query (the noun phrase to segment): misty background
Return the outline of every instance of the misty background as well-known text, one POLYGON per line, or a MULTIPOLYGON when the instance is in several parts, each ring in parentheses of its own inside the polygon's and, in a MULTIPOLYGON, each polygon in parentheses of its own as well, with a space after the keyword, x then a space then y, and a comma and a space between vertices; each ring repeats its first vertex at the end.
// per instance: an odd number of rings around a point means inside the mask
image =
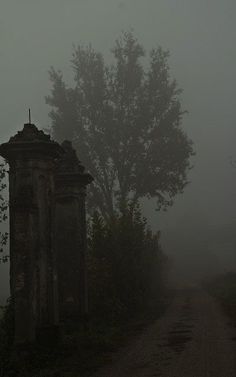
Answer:
MULTIPOLYGON (((31 108, 33 122, 40 128, 49 127, 50 123, 48 116, 49 108, 45 103, 44 97, 49 94, 50 88, 48 69, 52 66, 62 71, 67 82, 71 82, 72 76, 70 61, 74 45, 91 43, 95 49, 102 52, 109 59, 110 49, 123 30, 132 30, 146 50, 159 45, 171 52, 169 61, 172 75, 184 91, 182 97, 183 106, 188 112, 184 118, 183 126, 188 135, 193 140, 196 155, 193 159, 194 168, 189 173, 190 184, 182 195, 176 197, 175 204, 165 212, 155 212, 153 202, 145 203, 144 212, 153 230, 162 230, 162 243, 164 250, 171 258, 172 269, 181 282, 197 279, 212 273, 236 268, 236 205, 236 170, 229 161, 236 160, 235 142, 236 136, 236 85, 236 50, 235 46, 236 28, 235 24, 236 4, 234 0, 128 0, 42 0, 38 2, 30 0, 0 0, 0 127, 1 143, 6 141, 28 121, 27 108, 31 108)), ((0 265, 0 296, 8 296, 8 265, 0 265)))

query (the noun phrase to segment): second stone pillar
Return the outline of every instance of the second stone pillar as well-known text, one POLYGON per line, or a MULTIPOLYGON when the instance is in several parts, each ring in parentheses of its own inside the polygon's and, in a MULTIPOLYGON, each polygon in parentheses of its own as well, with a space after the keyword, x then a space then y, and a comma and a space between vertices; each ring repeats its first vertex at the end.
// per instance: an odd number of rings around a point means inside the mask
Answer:
POLYGON ((93 179, 91 175, 84 172, 84 168, 80 163, 70 141, 66 141, 61 145, 66 152, 58 162, 55 178, 56 186, 55 227, 55 248, 57 252, 58 287, 59 289, 59 306, 60 320, 63 322, 83 320, 88 312, 87 283, 86 272, 86 218, 85 207, 86 187, 93 179))

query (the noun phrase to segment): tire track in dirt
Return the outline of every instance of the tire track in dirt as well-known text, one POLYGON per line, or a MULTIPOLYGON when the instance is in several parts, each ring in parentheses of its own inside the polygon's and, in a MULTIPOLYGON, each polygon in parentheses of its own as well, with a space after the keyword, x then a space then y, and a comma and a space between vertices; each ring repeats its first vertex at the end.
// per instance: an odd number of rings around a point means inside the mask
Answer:
POLYGON ((112 363, 99 371, 91 377, 211 377, 236 377, 236 343, 233 339, 236 337, 236 332, 222 312, 218 304, 205 291, 197 290, 183 290, 179 291, 163 318, 159 319, 134 340, 126 347, 114 354, 112 363))

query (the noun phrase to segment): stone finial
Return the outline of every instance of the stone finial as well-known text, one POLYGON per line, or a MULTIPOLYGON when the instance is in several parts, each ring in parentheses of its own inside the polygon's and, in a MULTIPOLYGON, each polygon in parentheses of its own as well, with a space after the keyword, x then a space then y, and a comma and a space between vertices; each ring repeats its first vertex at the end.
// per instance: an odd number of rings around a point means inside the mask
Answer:
POLYGON ((44 157, 50 156, 56 158, 60 157, 64 152, 64 150, 59 144, 52 140, 51 141, 50 135, 45 134, 42 130, 40 130, 33 124, 28 123, 24 124, 24 128, 15 135, 10 138, 9 142, 0 145, 0 155, 8 160, 15 160, 19 156, 23 157, 26 156, 33 158, 44 157))
POLYGON ((16 135, 11 137, 9 141, 10 143, 21 142, 38 142, 42 141, 46 142, 50 142, 50 135, 45 134, 42 130, 38 130, 38 129, 35 125, 30 123, 25 123, 24 126, 23 130, 19 131, 18 131, 16 135))

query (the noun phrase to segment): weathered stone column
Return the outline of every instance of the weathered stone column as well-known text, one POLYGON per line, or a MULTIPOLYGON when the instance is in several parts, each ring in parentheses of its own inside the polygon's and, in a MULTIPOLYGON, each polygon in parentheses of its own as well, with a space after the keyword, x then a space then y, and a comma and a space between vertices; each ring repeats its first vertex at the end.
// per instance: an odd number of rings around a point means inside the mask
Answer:
POLYGON ((23 130, 19 132, 6 143, 0 145, 0 154, 9 162, 9 188, 10 226, 10 289, 13 300, 15 319, 15 344, 34 342, 38 336, 53 336, 58 324, 57 283, 56 265, 53 248, 52 231, 54 203, 54 175, 55 159, 63 154, 63 149, 47 135, 40 131, 32 124, 25 124, 23 130))
POLYGON ((66 141, 62 143, 65 153, 59 162, 56 177, 56 199, 55 232, 55 246, 57 251, 58 271, 59 293, 59 307, 60 319, 63 321, 83 319, 88 311, 87 296, 86 257, 86 220, 85 205, 86 187, 93 179, 90 174, 85 173, 84 168, 80 163, 70 141, 66 141))

